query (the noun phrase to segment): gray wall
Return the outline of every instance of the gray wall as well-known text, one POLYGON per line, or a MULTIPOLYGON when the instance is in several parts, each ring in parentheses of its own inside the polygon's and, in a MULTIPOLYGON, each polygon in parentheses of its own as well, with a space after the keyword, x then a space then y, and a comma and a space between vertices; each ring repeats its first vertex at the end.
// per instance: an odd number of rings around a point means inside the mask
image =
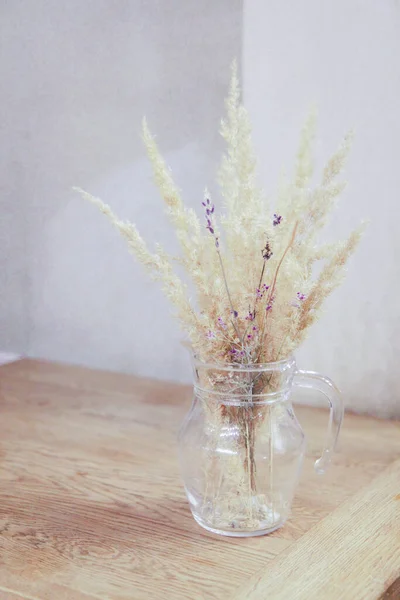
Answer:
POLYGON ((349 185, 326 233, 329 239, 342 239, 363 217, 370 220, 368 232, 349 266, 347 282, 329 299, 325 315, 313 329, 297 357, 302 367, 320 370, 334 378, 342 389, 349 408, 383 415, 400 415, 400 383, 398 361, 400 353, 400 238, 399 234, 400 146, 400 4, 394 0, 327 0, 279 1, 246 0, 244 7, 244 99, 251 113, 262 180, 267 190, 272 190, 282 164, 292 167, 301 124, 311 103, 317 103, 320 119, 315 163, 320 168, 348 129, 354 128, 356 136, 346 175, 349 185))
POLYGON ((136 221, 151 244, 160 239, 170 248, 174 247, 173 234, 162 213, 162 202, 153 184, 140 138, 140 121, 144 113, 190 205, 200 204, 205 184, 212 180, 219 149, 217 132, 232 59, 241 53, 242 3, 238 0, 142 0, 84 0, 23 2, 18 0, 0 4, 1 69, 4 98, 2 109, 2 218, 0 229, 2 252, 0 350, 11 350, 47 358, 174 379, 188 377, 186 354, 179 344, 180 333, 157 286, 151 283, 127 252, 122 241, 97 211, 69 191, 76 184, 106 199, 119 214, 136 221))

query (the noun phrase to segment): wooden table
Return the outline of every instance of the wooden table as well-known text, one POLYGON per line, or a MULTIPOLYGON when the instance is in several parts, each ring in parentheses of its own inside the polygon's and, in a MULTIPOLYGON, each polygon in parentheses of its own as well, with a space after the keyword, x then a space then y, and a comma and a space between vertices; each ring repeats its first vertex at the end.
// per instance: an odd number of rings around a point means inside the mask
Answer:
POLYGON ((309 438, 308 452, 302 480, 294 504, 292 517, 284 528, 266 537, 243 539, 220 538, 203 531, 192 519, 180 480, 176 455, 176 432, 190 404, 191 389, 180 385, 31 360, 23 360, 0 367, 0 600, 91 600, 95 599, 138 600, 256 599, 261 600, 366 600, 378 598, 400 599, 400 550, 400 424, 347 414, 339 450, 330 473, 323 478, 314 475, 312 464, 321 449, 327 422, 327 412, 302 406, 296 410, 309 438))

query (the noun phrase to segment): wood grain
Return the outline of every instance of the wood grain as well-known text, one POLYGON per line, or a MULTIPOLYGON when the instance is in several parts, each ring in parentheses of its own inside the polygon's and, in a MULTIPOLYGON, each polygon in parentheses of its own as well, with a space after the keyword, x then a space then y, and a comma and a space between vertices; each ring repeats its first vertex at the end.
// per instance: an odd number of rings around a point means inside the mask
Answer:
POLYGON ((269 562, 235 598, 242 600, 264 600, 268 597, 278 600, 321 600, 361 600, 377 600, 400 573, 400 504, 396 497, 400 488, 400 459, 387 468, 383 473, 318 524, 287 550, 282 552, 277 559, 269 562))
POLYGON ((350 415, 346 417, 339 451, 329 474, 323 478, 314 475, 312 464, 322 447, 327 421, 327 411, 301 407, 296 411, 310 440, 302 481, 295 499, 292 518, 283 529, 269 536, 244 540, 220 538, 203 531, 192 519, 181 484, 176 455, 176 432, 190 404, 191 390, 187 387, 117 374, 30 360, 23 360, 0 367, 0 600, 95 600, 169 600, 230 599, 247 580, 289 549, 344 501, 350 498, 400 455, 400 428, 398 423, 350 415))

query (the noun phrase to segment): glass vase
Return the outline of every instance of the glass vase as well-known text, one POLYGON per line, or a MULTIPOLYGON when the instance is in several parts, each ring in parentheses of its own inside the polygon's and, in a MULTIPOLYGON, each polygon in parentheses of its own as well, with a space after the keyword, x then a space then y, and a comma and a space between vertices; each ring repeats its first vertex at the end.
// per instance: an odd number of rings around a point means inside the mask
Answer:
POLYGON ((204 528, 214 533, 230 536, 243 537, 267 534, 283 526, 289 515, 305 452, 305 436, 293 410, 291 396, 293 386, 317 389, 329 400, 330 414, 327 443, 321 457, 315 463, 316 472, 323 473, 330 462, 343 418, 343 404, 338 390, 329 379, 313 372, 297 370, 294 357, 273 363, 248 365, 229 365, 207 364, 193 358, 194 392, 192 406, 182 425, 179 436, 179 452, 184 485, 194 519, 204 528))

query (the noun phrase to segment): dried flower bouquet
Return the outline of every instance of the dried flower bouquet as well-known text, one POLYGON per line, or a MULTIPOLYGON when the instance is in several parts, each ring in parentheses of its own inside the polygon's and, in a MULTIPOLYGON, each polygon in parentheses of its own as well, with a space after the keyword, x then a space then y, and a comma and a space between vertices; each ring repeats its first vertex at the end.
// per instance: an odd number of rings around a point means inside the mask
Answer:
MULTIPOLYGON (((102 211, 126 240, 131 251, 150 272, 153 278, 161 281, 165 294, 173 304, 196 359, 216 366, 197 373, 208 417, 214 425, 234 424, 242 433, 237 443, 243 451, 243 461, 232 458, 232 489, 247 488, 248 521, 257 519, 253 498, 258 496, 254 448, 257 430, 261 428, 272 438, 272 427, 268 420, 268 408, 256 408, 255 398, 281 388, 280 374, 266 376, 249 370, 248 366, 261 365, 289 357, 305 338, 309 328, 318 318, 325 299, 341 281, 345 265, 362 236, 363 225, 353 231, 345 242, 317 245, 317 238, 345 185, 339 178, 348 153, 352 135, 348 135, 328 162, 317 185, 311 186, 313 172, 312 149, 316 121, 314 111, 310 114, 302 130, 293 179, 281 181, 272 207, 257 184, 255 159, 248 113, 241 103, 237 71, 234 65, 226 107, 228 113, 221 126, 221 133, 227 145, 219 172, 219 181, 225 212, 219 212, 206 189, 202 203, 202 218, 185 205, 144 119, 143 138, 158 186, 181 247, 182 257, 171 257, 158 245, 151 252, 133 223, 121 221, 105 203, 81 190, 77 190, 102 211), (241 394, 248 404, 237 406, 219 403, 217 411, 212 397, 215 391, 227 394, 241 394), (183 265, 196 290, 196 299, 189 298, 187 286, 174 271, 176 261, 183 265), (218 366, 234 365, 244 369, 232 375, 225 370, 218 370, 218 366)), ((211 464, 206 466, 207 476, 204 511, 213 506, 216 520, 224 523, 231 521, 232 503, 237 495, 218 506, 219 487, 211 464)))

